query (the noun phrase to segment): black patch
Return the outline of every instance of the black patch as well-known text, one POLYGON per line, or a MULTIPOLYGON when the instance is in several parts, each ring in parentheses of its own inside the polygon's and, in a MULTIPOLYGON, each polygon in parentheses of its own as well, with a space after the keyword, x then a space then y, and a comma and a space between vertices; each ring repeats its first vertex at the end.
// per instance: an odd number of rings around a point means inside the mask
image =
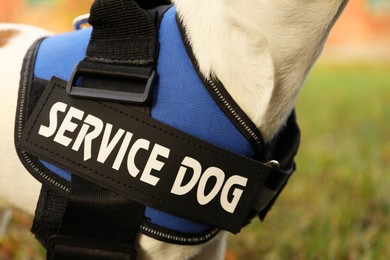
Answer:
MULTIPOLYGON (((45 160, 110 190, 130 197, 136 201, 191 220, 196 221, 237 233, 247 221, 250 212, 272 168, 249 158, 245 158, 214 146, 129 109, 121 104, 71 98, 65 93, 65 82, 54 77, 45 90, 27 123, 18 144, 19 147, 45 160), (224 174, 223 186, 229 178, 235 175, 241 176, 247 179, 246 187, 241 187, 243 193, 233 213, 228 212, 222 208, 220 201, 222 187, 211 201, 205 205, 199 205, 197 198, 197 190, 198 184, 186 194, 182 195, 171 194, 171 189, 183 160, 186 156, 193 158, 202 165, 202 177, 205 170, 211 167, 216 167, 222 170, 224 174), (103 164, 97 161, 98 153, 105 127, 108 123, 113 125, 109 143, 120 128, 133 135, 118 171, 112 168, 125 135, 122 136, 103 164), (91 158, 84 160, 83 143, 78 151, 72 150, 72 147, 88 114, 100 119, 103 123, 103 128, 99 135, 92 142, 91 151, 91 158), (169 157, 157 156, 156 160, 163 163, 161 170, 151 170, 150 175, 158 178, 157 183, 151 184, 139 179, 155 143, 169 149, 169 157), (72 139, 68 146, 53 141, 65 116, 69 112, 70 106, 83 111, 82 119, 71 118, 71 122, 76 125, 76 129, 65 131, 63 136, 72 139), (148 158, 142 156, 135 156, 134 164, 141 171, 134 177, 130 175, 127 166, 127 159, 128 153, 135 141, 142 138, 149 142, 149 147, 139 152, 148 158), (38 134, 40 127, 50 125, 49 116, 51 107, 58 102, 62 102, 66 107, 65 111, 56 113, 58 120, 55 133, 47 138, 38 134)), ((237 187, 233 184, 232 189, 237 187)))

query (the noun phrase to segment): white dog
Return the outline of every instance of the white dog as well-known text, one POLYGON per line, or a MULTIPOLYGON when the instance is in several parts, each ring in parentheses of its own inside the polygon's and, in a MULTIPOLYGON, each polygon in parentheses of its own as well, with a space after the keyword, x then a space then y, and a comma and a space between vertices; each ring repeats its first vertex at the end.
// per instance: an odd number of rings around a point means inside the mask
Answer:
MULTIPOLYGON (((313 1, 303 0, 236 0, 174 0, 178 13, 186 29, 194 54, 198 61, 200 69, 205 77, 217 76, 238 104, 261 131, 266 142, 270 140, 284 124, 294 105, 295 100, 308 72, 319 55, 330 30, 349 0, 317 0, 313 1)), ((34 40, 50 33, 44 30, 32 27, 9 24, 0 24, 0 60, 1 116, 0 163, 1 167, 0 180, 0 197, 33 215, 40 188, 40 184, 29 175, 21 165, 14 149, 13 127, 19 80, 19 73, 25 52, 34 40)), ((141 259, 223 259, 226 242, 226 235, 222 232, 214 238, 202 246, 184 246, 172 245, 158 241, 143 235, 139 235, 138 250, 141 259)))

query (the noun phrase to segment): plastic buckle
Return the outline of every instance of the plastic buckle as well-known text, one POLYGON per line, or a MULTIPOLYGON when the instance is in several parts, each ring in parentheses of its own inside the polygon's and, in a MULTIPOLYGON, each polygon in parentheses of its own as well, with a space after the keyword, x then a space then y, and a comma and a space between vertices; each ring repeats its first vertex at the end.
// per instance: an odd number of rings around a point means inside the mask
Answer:
POLYGON ((104 256, 104 259, 122 259, 135 260, 137 256, 137 253, 135 248, 129 245, 107 241, 95 239, 81 237, 69 236, 53 236, 48 239, 47 254, 47 260, 53 260, 58 258, 63 259, 94 259, 98 256, 104 256))
POLYGON ((75 67, 67 84, 66 90, 69 95, 73 97, 98 99, 103 100, 129 103, 142 104, 148 100, 151 88, 154 82, 156 73, 151 66, 138 66, 107 64, 82 61, 75 67), (75 86, 80 78, 82 81, 82 76, 90 76, 96 79, 108 79, 113 80, 117 79, 126 80, 126 84, 131 85, 132 82, 141 82, 145 86, 142 93, 136 93, 132 92, 129 86, 129 92, 103 89, 99 89, 88 87, 81 87, 75 86))
POLYGON ((276 161, 270 161, 264 164, 271 168, 271 170, 263 185, 259 191, 259 193, 255 201, 253 208, 258 212, 260 212, 270 205, 270 204, 277 196, 283 189, 295 168, 294 163, 287 169, 281 169, 279 163, 276 161))

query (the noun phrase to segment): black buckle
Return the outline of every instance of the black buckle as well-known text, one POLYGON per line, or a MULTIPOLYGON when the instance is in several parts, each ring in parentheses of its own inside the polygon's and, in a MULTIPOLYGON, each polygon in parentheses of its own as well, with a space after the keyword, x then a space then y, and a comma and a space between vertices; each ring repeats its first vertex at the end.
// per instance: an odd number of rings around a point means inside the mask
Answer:
POLYGON ((141 104, 145 103, 149 97, 152 84, 153 85, 155 78, 155 70, 150 66, 117 65, 114 64, 98 63, 86 61, 81 61, 74 69, 68 82, 66 88, 67 93, 72 97, 87 98, 130 103, 141 104), (135 81, 140 82, 145 86, 142 93, 133 93, 129 87, 129 91, 121 91, 81 87, 76 87, 77 81, 84 76, 89 76, 101 79, 99 78, 119 79, 126 80, 126 84, 130 84, 135 81))
POLYGON ((259 191, 259 193, 255 201, 253 208, 258 212, 260 212, 265 209, 276 196, 281 192, 292 173, 294 169, 293 163, 290 168, 286 170, 286 169, 277 168, 269 166, 269 167, 273 168, 269 174, 263 185, 259 191))
POLYGON ((101 257, 98 259, 120 259, 135 260, 137 256, 137 253, 134 247, 124 244, 101 240, 88 238, 71 236, 53 236, 48 239, 47 254, 47 260, 62 259, 96 259, 96 257, 101 257))

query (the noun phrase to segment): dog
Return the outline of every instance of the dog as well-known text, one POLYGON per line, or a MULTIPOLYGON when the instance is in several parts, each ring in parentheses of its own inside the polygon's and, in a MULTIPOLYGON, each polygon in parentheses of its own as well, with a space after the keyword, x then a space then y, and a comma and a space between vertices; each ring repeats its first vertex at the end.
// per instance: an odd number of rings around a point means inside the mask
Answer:
MULTIPOLYGON (((265 142, 270 141, 284 125, 293 108, 300 89, 308 73, 320 54, 330 30, 347 4, 349 0, 320 0, 316 1, 288 0, 267 1, 263 0, 199 0, 195 1, 183 0, 174 0, 178 15, 184 26, 200 71, 207 78, 217 77, 236 102, 261 132, 265 142)), ((11 204, 33 215, 40 188, 40 184, 29 175, 21 165, 14 149, 13 125, 22 60, 27 48, 37 39, 51 33, 36 27, 10 24, 0 24, 0 67, 2 99, 0 103, 1 111, 2 133, 0 143, 1 153, 0 196, 11 204)), ((226 232, 222 232, 205 244, 194 246, 182 246, 165 243, 141 234, 138 236, 137 247, 140 259, 223 259, 226 246, 226 232)))

